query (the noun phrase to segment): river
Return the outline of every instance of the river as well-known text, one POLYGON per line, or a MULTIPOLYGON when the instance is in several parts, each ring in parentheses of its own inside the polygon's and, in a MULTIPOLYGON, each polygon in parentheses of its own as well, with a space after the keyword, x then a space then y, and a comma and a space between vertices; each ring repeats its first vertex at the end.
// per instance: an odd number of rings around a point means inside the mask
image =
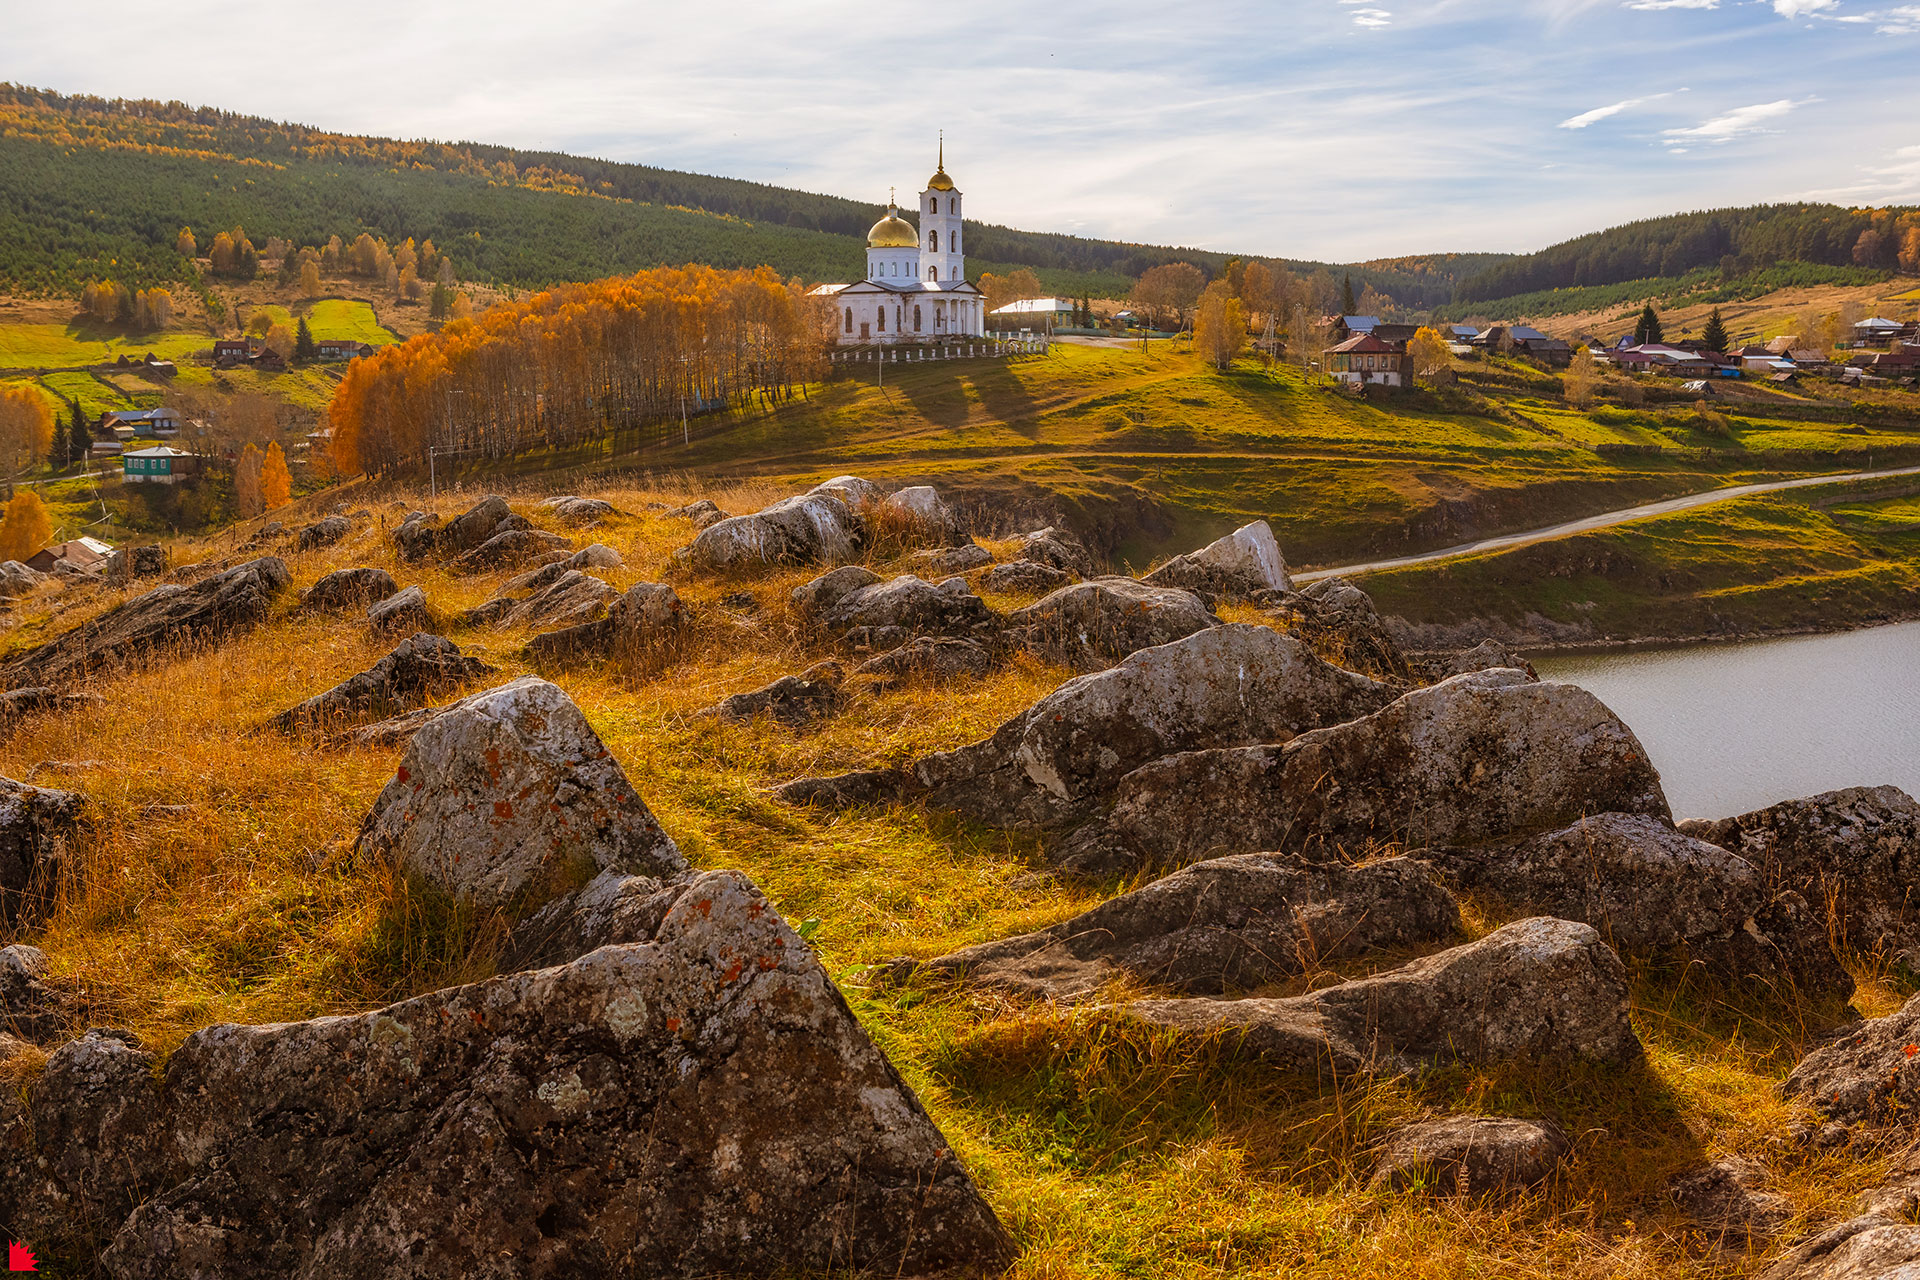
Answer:
POLYGON ((1831 635, 1546 659, 1534 663, 1542 678, 1581 685, 1599 697, 1634 730, 1660 772, 1676 819, 1729 816, 1783 800, 1849 786, 1894 784, 1920 797, 1920 621, 1831 635))

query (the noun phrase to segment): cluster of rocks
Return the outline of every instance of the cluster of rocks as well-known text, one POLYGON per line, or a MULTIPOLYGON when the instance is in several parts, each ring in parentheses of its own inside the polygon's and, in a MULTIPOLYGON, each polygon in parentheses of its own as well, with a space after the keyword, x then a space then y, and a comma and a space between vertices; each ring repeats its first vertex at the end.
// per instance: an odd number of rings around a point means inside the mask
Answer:
MULTIPOLYGON (((0 1091, 0 1219, 35 1242, 96 1241, 101 1272, 124 1278, 188 1274, 521 1275, 529 1257, 554 1274, 691 1276, 844 1270, 891 1274, 989 1273, 1007 1264, 1012 1243, 918 1100, 862 1030, 814 953, 743 874, 692 871, 579 710, 552 684, 526 677, 437 710, 416 735, 362 827, 358 855, 387 861, 429 889, 519 916, 500 976, 357 1015, 266 1026, 215 1025, 191 1035, 164 1063, 128 1032, 94 1030, 54 1048, 22 1087, 0 1091)), ((45 958, 28 948, 0 950, 0 1000, 17 1031, 44 1032, 45 958)), ((16 1035, 0 1035, 0 1071, 27 1048, 16 1035)))

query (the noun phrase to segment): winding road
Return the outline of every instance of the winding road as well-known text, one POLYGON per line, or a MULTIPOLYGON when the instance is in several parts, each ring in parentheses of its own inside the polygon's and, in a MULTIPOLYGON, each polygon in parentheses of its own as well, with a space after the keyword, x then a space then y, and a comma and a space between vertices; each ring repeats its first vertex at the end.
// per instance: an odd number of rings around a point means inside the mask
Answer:
POLYGON ((1899 468, 1802 477, 1794 479, 1726 487, 1614 511, 1525 532, 1488 538, 1429 552, 1356 564, 1316 569, 1291 575, 1297 583, 1334 576, 1347 577, 1371 572, 1424 564, 1568 537, 1655 516, 1661 516, 1745 497, 1807 487, 1920 475, 1920 465, 1899 468))

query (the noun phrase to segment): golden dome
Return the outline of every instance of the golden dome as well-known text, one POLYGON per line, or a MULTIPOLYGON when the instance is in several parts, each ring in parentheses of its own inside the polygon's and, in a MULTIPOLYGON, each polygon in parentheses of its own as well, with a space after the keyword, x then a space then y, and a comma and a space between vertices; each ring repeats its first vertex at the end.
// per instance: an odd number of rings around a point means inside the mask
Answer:
POLYGON ((939 191, 950 191, 954 189, 954 184, 952 180, 942 167, 930 178, 927 185, 929 189, 939 191))
POLYGON ((870 228, 867 242, 869 248, 917 248, 919 241, 915 228, 899 216, 897 206, 890 204, 887 215, 870 228))

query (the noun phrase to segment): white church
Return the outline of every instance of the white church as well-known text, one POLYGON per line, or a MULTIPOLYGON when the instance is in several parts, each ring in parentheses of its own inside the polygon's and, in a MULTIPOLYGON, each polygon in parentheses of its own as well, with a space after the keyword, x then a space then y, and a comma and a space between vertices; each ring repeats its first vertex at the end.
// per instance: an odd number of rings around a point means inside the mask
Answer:
POLYGON ((920 197, 919 230, 901 216, 897 204, 891 198, 887 212, 868 232, 867 277, 858 283, 820 285, 812 293, 833 299, 836 309, 835 337, 839 345, 888 345, 984 335, 985 304, 979 289, 965 278, 961 194, 944 168, 944 147, 942 142, 937 169, 920 197))

